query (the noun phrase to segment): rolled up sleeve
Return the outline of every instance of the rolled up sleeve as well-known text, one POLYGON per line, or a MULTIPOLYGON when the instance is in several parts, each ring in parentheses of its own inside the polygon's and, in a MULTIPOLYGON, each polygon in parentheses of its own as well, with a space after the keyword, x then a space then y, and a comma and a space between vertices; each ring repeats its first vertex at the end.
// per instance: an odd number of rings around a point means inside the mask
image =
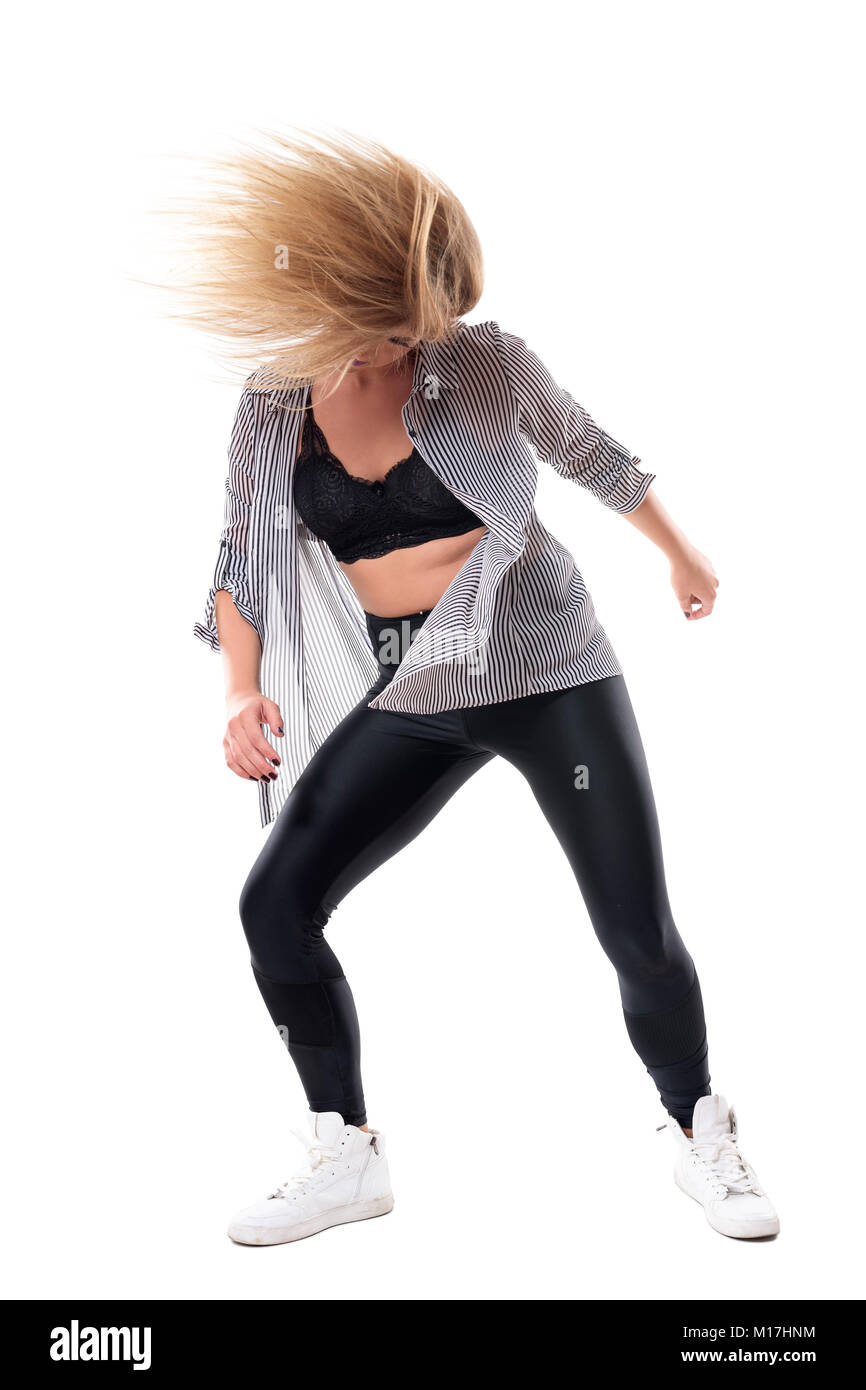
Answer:
POLYGON ((586 488, 605 506, 621 514, 633 511, 640 505, 656 475, 639 468, 640 459, 600 428, 585 409, 562 387, 558 385, 542 362, 521 338, 497 328, 497 346, 510 389, 517 405, 519 427, 540 457, 562 476, 586 488))
POLYGON ((194 634, 218 653, 220 649, 215 617, 215 598, 219 589, 229 592, 238 611, 255 629, 262 640, 263 635, 252 588, 249 570, 250 521, 255 490, 255 427, 254 392, 245 386, 236 411, 228 450, 229 470, 225 485, 226 497, 223 527, 213 579, 205 604, 203 619, 194 624, 194 634))

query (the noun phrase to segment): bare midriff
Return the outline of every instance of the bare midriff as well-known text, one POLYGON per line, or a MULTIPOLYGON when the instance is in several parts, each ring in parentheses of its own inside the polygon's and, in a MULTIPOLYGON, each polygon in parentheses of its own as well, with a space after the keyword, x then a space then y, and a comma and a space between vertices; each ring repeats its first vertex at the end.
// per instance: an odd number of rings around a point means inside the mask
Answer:
POLYGON ((462 535, 432 540, 416 546, 395 550, 384 556, 341 565, 365 611, 380 617, 398 617, 433 608, 461 569, 487 528, 480 526, 462 535))

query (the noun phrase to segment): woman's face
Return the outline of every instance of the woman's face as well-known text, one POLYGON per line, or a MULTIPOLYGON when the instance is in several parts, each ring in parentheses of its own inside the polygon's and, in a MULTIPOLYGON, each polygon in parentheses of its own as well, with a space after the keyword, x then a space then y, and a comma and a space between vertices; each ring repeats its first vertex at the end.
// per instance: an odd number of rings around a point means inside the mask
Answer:
POLYGON ((409 336, 409 330, 404 326, 395 332, 394 336, 370 344, 368 349, 364 349, 362 355, 352 361, 351 367, 384 367, 390 365, 404 357, 416 346, 416 341, 409 336))

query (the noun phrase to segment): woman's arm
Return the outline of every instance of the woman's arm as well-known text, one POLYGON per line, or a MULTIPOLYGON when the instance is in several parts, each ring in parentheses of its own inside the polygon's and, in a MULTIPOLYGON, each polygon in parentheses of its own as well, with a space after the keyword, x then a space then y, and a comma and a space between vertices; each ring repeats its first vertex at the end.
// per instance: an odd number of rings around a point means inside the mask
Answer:
POLYGON ((516 403, 519 426, 538 454, 560 475, 583 486, 608 508, 625 515, 639 506, 656 476, 638 467, 641 460, 598 426, 588 411, 557 383, 545 365, 522 338, 502 330, 494 323, 494 337, 506 378, 516 403))
POLYGON ((662 505, 651 488, 637 507, 625 514, 628 521, 639 531, 661 549, 671 563, 670 576, 672 586, 685 616, 690 619, 702 618, 712 612, 719 583, 710 560, 693 546, 662 505))
POLYGON ((261 645, 257 631, 238 611, 229 592, 217 589, 215 600, 215 615, 224 668, 228 721, 223 743, 227 766, 241 778, 257 780, 275 779, 280 760, 259 727, 265 723, 278 738, 284 736, 282 717, 277 705, 263 696, 259 688, 261 645))

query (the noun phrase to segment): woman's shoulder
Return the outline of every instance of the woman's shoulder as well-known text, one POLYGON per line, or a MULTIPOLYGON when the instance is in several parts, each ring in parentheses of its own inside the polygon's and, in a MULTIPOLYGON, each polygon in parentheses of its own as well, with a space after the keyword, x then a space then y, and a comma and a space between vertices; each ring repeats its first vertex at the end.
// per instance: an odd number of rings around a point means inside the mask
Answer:
POLYGON ((458 335, 459 341, 480 342, 493 341, 502 330, 497 321, 493 320, 487 320, 471 323, 461 320, 458 325, 458 335))
POLYGON ((461 320, 459 324, 454 349, 461 369, 482 368, 486 363, 493 364, 498 361, 502 331, 498 322, 494 320, 486 320, 470 323, 461 320))
POLYGON ((476 349, 477 354, 499 360, 508 356, 513 347, 524 345, 524 340, 520 335, 505 329, 499 321, 489 319, 469 324, 461 322, 460 331, 456 340, 458 345, 476 349))
POLYGON ((291 420, 302 414, 308 391, 308 385, 288 385, 274 378, 273 374, 267 367, 254 370, 242 383, 238 405, 238 411, 245 411, 259 422, 278 412, 283 416, 291 420))

